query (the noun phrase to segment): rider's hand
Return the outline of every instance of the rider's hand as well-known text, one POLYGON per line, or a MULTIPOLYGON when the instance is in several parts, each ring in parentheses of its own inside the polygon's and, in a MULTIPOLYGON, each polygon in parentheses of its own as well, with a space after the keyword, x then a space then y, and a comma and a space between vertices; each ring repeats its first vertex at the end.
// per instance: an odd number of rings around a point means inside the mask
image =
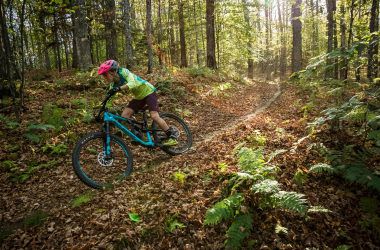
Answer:
POLYGON ((115 94, 115 93, 120 91, 121 89, 119 86, 117 87, 115 87, 109 90, 108 93, 111 95, 115 94))

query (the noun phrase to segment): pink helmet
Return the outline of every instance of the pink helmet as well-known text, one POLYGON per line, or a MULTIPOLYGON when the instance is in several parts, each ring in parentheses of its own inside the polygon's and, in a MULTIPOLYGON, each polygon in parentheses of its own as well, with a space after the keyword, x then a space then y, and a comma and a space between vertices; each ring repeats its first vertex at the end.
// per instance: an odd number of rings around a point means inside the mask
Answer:
POLYGON ((98 70, 98 75, 101 75, 107 72, 112 69, 113 70, 117 70, 119 68, 118 63, 114 60, 110 59, 112 60, 108 60, 101 64, 98 70))

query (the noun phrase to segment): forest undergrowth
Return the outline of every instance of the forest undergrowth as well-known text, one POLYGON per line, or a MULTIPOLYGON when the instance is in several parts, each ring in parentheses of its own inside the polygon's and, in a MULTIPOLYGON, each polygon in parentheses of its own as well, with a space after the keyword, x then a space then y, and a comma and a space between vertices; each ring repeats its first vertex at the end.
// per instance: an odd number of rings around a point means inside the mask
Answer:
MULTIPOLYGON (((40 247, 55 248, 85 248, 100 247, 113 248, 166 249, 170 248, 195 249, 202 247, 213 249, 228 246, 232 248, 278 249, 333 248, 347 249, 352 248, 376 249, 379 244, 378 206, 367 208, 368 199, 378 200, 377 193, 363 185, 353 184, 338 176, 310 173, 310 166, 326 161, 322 154, 310 145, 317 145, 326 133, 310 133, 310 123, 320 116, 320 111, 336 102, 336 96, 322 96, 314 89, 298 87, 281 82, 282 93, 273 104, 262 113, 241 122, 232 129, 228 129, 211 140, 204 141, 207 135, 223 128, 238 118, 252 113, 270 99, 276 91, 276 86, 262 81, 234 80, 227 77, 180 71, 172 75, 144 76, 158 86, 162 110, 178 113, 188 122, 193 132, 197 148, 183 155, 171 158, 160 151, 152 151, 136 146, 132 146, 135 172, 112 190, 92 191, 79 181, 72 170, 70 156, 73 145, 82 134, 99 129, 99 125, 92 121, 93 108, 101 99, 106 90, 95 78, 85 74, 67 75, 54 81, 36 81, 28 85, 26 102, 28 108, 21 123, 5 115, 1 115, 1 165, 0 240, 3 249, 40 247), (220 219, 213 220, 205 215, 219 202, 220 219), (259 193, 260 183, 270 184, 271 192, 259 193), (235 228, 231 226, 238 217, 249 223, 235 228), (264 170, 259 173, 245 167, 247 162, 264 170), (259 176, 259 179, 240 178, 249 174, 259 176), (231 206, 225 206, 227 197, 232 197, 231 206), (237 246, 233 241, 237 231, 239 237, 237 246), (287 201, 280 194, 290 197, 287 201)), ((119 112, 130 97, 120 94, 113 102, 112 109, 119 112)), ((346 99, 351 93, 340 93, 339 98, 346 99)))

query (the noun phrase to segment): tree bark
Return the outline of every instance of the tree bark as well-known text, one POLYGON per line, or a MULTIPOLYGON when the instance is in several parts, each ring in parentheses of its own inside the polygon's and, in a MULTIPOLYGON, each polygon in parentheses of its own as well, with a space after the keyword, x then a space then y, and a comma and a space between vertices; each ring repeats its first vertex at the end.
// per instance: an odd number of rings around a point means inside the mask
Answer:
POLYGON ((73 49, 73 53, 76 48, 77 52, 78 64, 79 69, 84 70, 88 70, 91 66, 91 51, 88 34, 88 25, 86 19, 86 11, 84 8, 85 4, 85 0, 76 0, 77 9, 75 13, 74 30, 75 47, 73 49))
POLYGON ((21 22, 20 32, 21 38, 21 83, 19 89, 20 101, 18 110, 17 115, 19 119, 21 117, 21 113, 24 105, 24 96, 25 76, 25 58, 24 47, 25 27, 25 10, 26 0, 22 1, 21 22))
POLYGON ((378 59, 379 41, 379 35, 374 33, 378 31, 379 31, 379 0, 372 0, 371 12, 369 28, 371 35, 370 44, 369 42, 368 51, 368 59, 367 78, 372 82, 374 78, 378 77, 379 63, 378 59))
POLYGON ((185 29, 185 25, 183 11, 183 6, 184 4, 182 0, 178 0, 178 13, 179 21, 180 37, 181 55, 181 67, 187 67, 188 65, 186 55, 186 48, 185 29))
MULTIPOLYGON (((286 53, 285 32, 284 25, 281 13, 281 7, 280 2, 281 1, 277 0, 278 11, 278 15, 280 28, 280 41, 281 45, 280 52, 280 75, 281 77, 285 76, 286 72, 286 53)), ((284 4, 285 6, 285 3, 284 4)))
POLYGON ((124 12, 125 32, 125 41, 126 57, 126 66, 129 68, 131 68, 133 64, 133 52, 132 39, 131 22, 131 8, 130 1, 128 0, 124 0, 124 12))
POLYGON ((253 47, 253 40, 251 30, 253 28, 251 24, 251 21, 249 16, 249 12, 247 0, 243 0, 243 10, 244 18, 246 26, 246 34, 248 38, 247 47, 248 60, 247 61, 247 74, 248 78, 253 79, 254 68, 253 65, 253 53, 252 55, 253 47))
MULTIPOLYGON (((334 28, 335 26, 334 13, 336 9, 336 0, 326 0, 327 8, 327 19, 328 23, 327 24, 328 41, 328 46, 327 53, 331 53, 333 51, 334 47, 334 28)), ((333 78, 334 76, 334 61, 328 56, 326 64, 326 68, 325 77, 328 78, 333 78)))
POLYGON ((346 31, 345 14, 345 7, 346 9, 344 2, 341 2, 340 11, 341 16, 340 21, 341 41, 341 52, 343 55, 342 59, 341 57, 340 74, 340 79, 343 80, 347 80, 348 74, 347 68, 348 66, 348 61, 345 55, 347 49, 346 40, 346 31))
POLYGON ((105 28, 106 50, 106 55, 107 59, 111 59, 116 60, 118 59, 117 52, 117 37, 115 21, 115 7, 115 0, 105 0, 105 4, 104 21, 105 28))
POLYGON ((296 0, 294 4, 292 4, 292 23, 293 39, 292 60, 292 73, 297 72, 301 70, 302 68, 302 33, 301 35, 302 28, 302 24, 300 19, 301 17, 301 8, 302 0, 296 0))
POLYGON ((148 56, 148 69, 147 73, 149 74, 152 73, 153 67, 153 56, 152 37, 152 9, 151 0, 146 0, 146 30, 147 42, 148 48, 147 46, 148 56))
POLYGON ((215 0, 206 0, 206 24, 207 54, 207 67, 211 68, 212 69, 216 69, 217 67, 216 63, 215 48, 216 44, 215 43, 215 13, 214 15, 215 7, 215 0))
POLYGON ((196 5, 196 1, 194 1, 193 4, 193 13, 194 25, 196 40, 195 39, 196 54, 197 66, 199 67, 201 64, 201 53, 199 45, 199 38, 198 29, 197 18, 196 5))

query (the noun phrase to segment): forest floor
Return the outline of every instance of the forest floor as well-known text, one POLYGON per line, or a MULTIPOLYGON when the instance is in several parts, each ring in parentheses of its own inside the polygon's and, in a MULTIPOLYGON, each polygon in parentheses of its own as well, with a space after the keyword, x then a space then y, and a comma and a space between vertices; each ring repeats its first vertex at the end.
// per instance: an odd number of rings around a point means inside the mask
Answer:
MULTIPOLYGON (((18 170, 9 171, 3 165, 0 178, 0 240, 2 249, 23 248, 64 248, 87 249, 91 248, 170 249, 219 249, 224 247, 226 224, 213 227, 203 225, 206 210, 221 198, 226 185, 226 176, 237 170, 237 161, 233 148, 258 130, 266 139, 265 153, 269 153, 279 149, 292 149, 278 156, 274 162, 280 169, 277 179, 285 189, 303 193, 312 205, 319 205, 329 209, 330 213, 312 214, 304 217, 279 210, 257 211, 253 226, 253 233, 249 238, 255 249, 333 249, 342 245, 351 246, 355 249, 378 249, 380 241, 376 234, 361 225, 362 216, 358 203, 360 197, 366 196, 366 192, 337 178, 310 176, 303 185, 294 183, 294 174, 300 169, 306 172, 309 167, 320 160, 308 147, 312 141, 307 136, 307 122, 313 120, 313 113, 306 114, 303 108, 310 98, 307 94, 286 83, 270 83, 260 80, 239 83, 220 78, 193 77, 178 72, 159 95, 163 110, 181 113, 190 126, 194 139, 194 148, 183 155, 171 157, 159 150, 150 150, 130 144, 134 157, 134 171, 131 176, 112 189, 100 191, 89 190, 74 174, 71 163, 71 152, 74 144, 81 134, 99 129, 99 124, 78 122, 44 136, 45 143, 31 143, 24 138, 29 122, 40 122, 45 103, 53 103, 62 109, 66 120, 75 115, 82 109, 79 104, 84 97, 89 102, 99 102, 104 91, 102 86, 83 87, 74 84, 51 87, 52 83, 39 81, 30 84, 27 90, 27 112, 22 123, 14 130, 1 127, 1 141, 0 161, 18 165, 18 170), (52 152, 48 145, 67 144, 67 149, 57 153, 52 152), (288 233, 284 235, 274 233, 276 224, 280 224, 288 229, 288 233), (178 172, 186 174, 183 183, 172 177, 178 172), (130 219, 129 213, 137 213, 142 220, 136 223, 130 219), (167 228, 171 220, 182 224, 173 230, 167 228), (27 171, 30 167, 43 164, 48 165, 35 171, 27 171), (221 162, 229 167, 223 174, 218 166, 221 162), (16 176, 27 172, 28 176, 20 179, 16 176), (78 198, 83 200, 79 205, 73 205, 78 198)), ((128 96, 119 96, 114 104, 121 105, 128 100, 128 96)))

